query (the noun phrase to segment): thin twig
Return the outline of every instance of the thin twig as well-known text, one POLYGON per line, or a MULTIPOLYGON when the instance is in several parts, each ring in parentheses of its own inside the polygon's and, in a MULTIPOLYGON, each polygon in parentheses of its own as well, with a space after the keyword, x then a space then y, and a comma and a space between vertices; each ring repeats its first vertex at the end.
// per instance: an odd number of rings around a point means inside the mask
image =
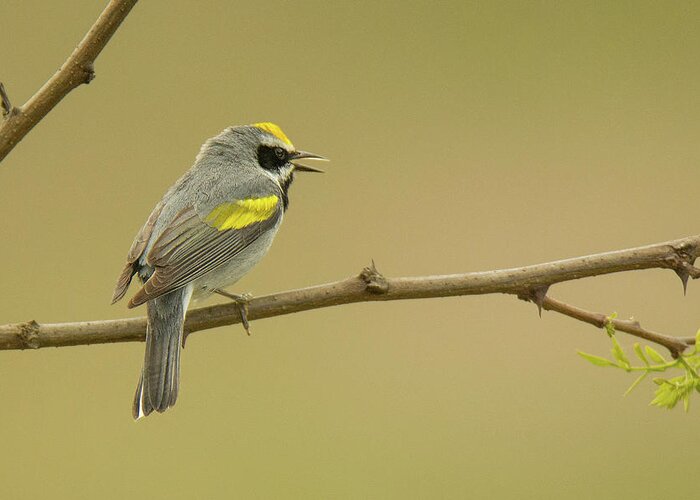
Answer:
POLYGON ((7 116, 15 110, 11 104, 11 102, 4 85, 1 81, 0 84, 0 98, 2 109, 2 113, 3 117, 7 116))
POLYGON ((10 107, 8 95, 3 91, 3 107, 6 111, 4 120, 0 122, 0 162, 19 143, 26 134, 72 90, 80 85, 89 83, 95 77, 93 65, 95 60, 134 6, 137 0, 111 0, 94 24, 70 56, 61 67, 23 106, 16 108, 10 107))
POLYGON ((542 308, 549 311, 554 311, 567 316, 590 324, 599 328, 604 329, 607 323, 610 322, 614 325, 616 331, 621 331, 631 335, 666 347, 675 359, 688 347, 694 345, 695 341, 695 337, 675 337, 659 333, 643 328, 638 321, 612 318, 601 313, 593 312, 585 310, 549 297, 545 297, 542 304, 542 308))
MULTIPOLYGON (((360 275, 337 282, 284 292, 252 299, 248 303, 248 319, 253 320, 350 303, 500 293, 510 294, 534 301, 543 307, 598 326, 605 317, 566 305, 546 296, 547 287, 561 282, 600 275, 640 269, 661 268, 674 270, 685 269, 691 277, 696 277, 700 274, 693 264, 700 251, 700 234, 687 238, 641 247, 510 269, 438 276, 386 278, 372 266, 364 269, 360 275)), ((0 326, 0 350, 66 346, 136 341, 144 341, 146 318, 71 323, 39 324, 34 321, 0 326)), ((191 310, 187 315, 185 328, 188 333, 242 322, 239 304, 230 303, 191 310)), ((689 345, 688 339, 677 339, 650 332, 623 320, 617 320, 615 328, 665 346, 677 353, 685 345, 689 345)))

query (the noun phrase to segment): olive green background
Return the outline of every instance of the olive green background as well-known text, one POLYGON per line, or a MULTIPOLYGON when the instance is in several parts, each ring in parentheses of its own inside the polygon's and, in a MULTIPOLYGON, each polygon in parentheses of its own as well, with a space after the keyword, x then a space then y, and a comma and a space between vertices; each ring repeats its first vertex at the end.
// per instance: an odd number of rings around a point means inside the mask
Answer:
MULTIPOLYGON (((516 266, 661 241, 698 233, 697 198, 700 124, 700 5, 696 2, 150 2, 139 3, 97 61, 95 81, 73 92, 0 163, 0 322, 59 322, 143 315, 108 302, 132 238, 166 188, 189 167, 202 141, 230 125, 270 120, 279 123, 298 147, 331 157, 325 176, 299 175, 292 189, 290 211, 269 256, 232 290, 258 295, 340 279, 358 272, 372 260, 389 276, 463 272, 516 266)), ((182 392, 174 410, 134 423, 129 414, 142 359, 144 345, 135 343, 0 353, 0 493, 3 498, 650 498, 669 494, 690 499, 697 491, 699 405, 686 414, 648 407, 655 385, 648 383, 623 400, 631 376, 586 365, 575 350, 607 355, 609 340, 594 328, 547 312, 539 319, 534 305, 497 295, 346 306, 253 322, 250 339, 239 325, 192 335, 183 354, 182 392)), ((0 35, 0 74, 15 104, 22 104, 59 67, 101 11, 104 1, 3 1, 0 35)), ((655 270, 592 279, 552 287, 551 296, 594 310, 639 318, 650 329, 691 336, 700 325, 698 284, 691 284, 686 298, 673 272, 655 270)))

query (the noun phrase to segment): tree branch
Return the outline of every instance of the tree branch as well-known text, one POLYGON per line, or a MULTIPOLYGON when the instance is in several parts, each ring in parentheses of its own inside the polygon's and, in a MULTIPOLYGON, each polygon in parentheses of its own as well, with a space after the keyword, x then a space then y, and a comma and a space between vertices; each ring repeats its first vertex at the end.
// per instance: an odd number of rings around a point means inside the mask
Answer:
POLYGON ((695 344, 695 337, 675 337, 659 333, 642 328, 639 322, 635 320, 624 320, 610 317, 600 313, 591 312, 559 301, 550 297, 545 297, 542 304, 542 309, 558 312, 569 317, 573 318, 603 329, 609 321, 614 325, 616 331, 621 331, 636 337, 644 339, 666 347, 674 358, 676 358, 683 353, 685 349, 695 344))
MULTIPOLYGON (((652 245, 516 268, 490 271, 438 276, 386 278, 372 266, 364 269, 360 275, 332 283, 278 293, 253 299, 248 304, 248 319, 253 320, 350 303, 500 293, 511 294, 534 302, 541 308, 558 312, 601 328, 608 319, 605 315, 594 313, 568 305, 546 296, 549 287, 557 283, 606 274, 652 268, 672 269, 685 285, 688 277, 700 278, 700 270, 693 265, 700 252, 700 235, 690 237, 652 245)), ((20 349, 137 341, 144 341, 146 320, 142 318, 70 323, 40 324, 34 321, 0 326, 0 350, 20 349)), ((188 333, 242 322, 239 304, 231 303, 190 310, 184 327, 188 333)), ((667 347, 675 357, 694 342, 694 338, 677 338, 645 330, 637 322, 614 319, 616 329, 667 347)))
POLYGON ((20 108, 11 106, 5 87, 0 84, 0 97, 2 101, 4 120, 0 121, 0 162, 21 141, 24 136, 72 90, 80 85, 89 83, 95 77, 93 63, 138 0, 111 0, 94 24, 70 56, 56 73, 20 108))

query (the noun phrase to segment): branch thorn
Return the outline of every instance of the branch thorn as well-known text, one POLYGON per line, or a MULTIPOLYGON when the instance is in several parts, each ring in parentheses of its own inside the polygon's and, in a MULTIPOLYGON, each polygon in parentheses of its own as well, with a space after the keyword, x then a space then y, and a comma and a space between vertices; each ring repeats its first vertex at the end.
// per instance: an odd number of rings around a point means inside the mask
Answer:
POLYGON ((542 309, 545 298, 546 298, 549 287, 549 285, 545 285, 532 289, 530 293, 530 300, 535 303, 538 309, 538 313, 541 319, 542 313, 542 309))
POLYGON ((678 268, 674 270, 677 275, 680 279, 682 283, 684 296, 687 294, 687 286, 690 275, 689 271, 684 267, 680 268, 678 268))

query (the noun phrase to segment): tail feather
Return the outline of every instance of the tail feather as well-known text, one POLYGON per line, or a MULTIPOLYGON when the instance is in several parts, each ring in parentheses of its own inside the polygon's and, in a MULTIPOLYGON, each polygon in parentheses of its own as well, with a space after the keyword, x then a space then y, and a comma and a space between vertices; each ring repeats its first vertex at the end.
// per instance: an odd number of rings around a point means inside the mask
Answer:
POLYGON ((192 291, 187 287, 169 293, 147 302, 148 322, 146 337, 146 348, 143 368, 136 392, 132 411, 135 419, 148 415, 154 411, 162 412, 175 404, 179 390, 180 358, 185 312, 192 291))
POLYGON ((150 415, 152 413, 153 409, 148 398, 144 399, 143 388, 143 376, 141 373, 134 398, 134 401, 132 407, 132 415, 135 421, 142 417, 150 415))

